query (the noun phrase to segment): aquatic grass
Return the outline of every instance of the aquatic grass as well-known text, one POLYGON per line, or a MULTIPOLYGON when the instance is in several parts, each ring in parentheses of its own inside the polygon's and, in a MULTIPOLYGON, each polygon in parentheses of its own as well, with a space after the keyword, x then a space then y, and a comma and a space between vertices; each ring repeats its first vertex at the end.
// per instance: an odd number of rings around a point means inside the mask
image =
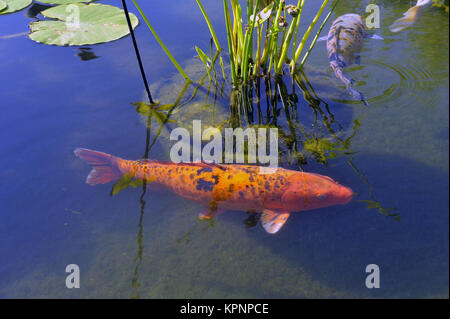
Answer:
POLYGON ((337 0, 327 15, 324 19, 315 36, 313 39, 311 44, 308 50, 305 54, 302 60, 299 65, 299 68, 303 68, 303 66, 305 62, 316 43, 322 30, 324 27, 339 1, 340 0, 337 0))
POLYGON ((210 31, 212 37, 214 41, 216 47, 218 51, 221 51, 222 49, 217 38, 217 36, 212 25, 210 20, 200 0, 196 0, 197 3, 204 17, 210 31))
POLYGON ((231 27, 230 13, 228 7, 227 0, 223 0, 225 18, 228 44, 229 50, 230 62, 232 79, 232 83, 236 83, 237 81, 237 76, 234 61, 235 60, 234 55, 234 47, 235 47, 233 39, 233 33, 231 27))
POLYGON ((300 43, 296 50, 293 58, 291 64, 291 66, 292 74, 295 70, 295 65, 300 57, 300 55, 303 49, 310 34, 313 29, 328 3, 328 0, 324 0, 316 15, 313 20, 304 34, 300 43))
MULTIPOLYGON (((252 23, 250 29, 246 31, 245 37, 244 40, 243 61, 242 66, 242 71, 243 75, 242 75, 244 83, 247 83, 248 77, 248 73, 249 69, 248 60, 251 53, 250 51, 252 47, 253 33, 254 28, 256 19, 252 19, 252 23)), ((256 0, 256 6, 254 7, 253 16, 254 18, 256 15, 256 11, 260 0, 256 0)))
POLYGON ((199 55, 200 60, 202 61, 206 68, 207 72, 207 74, 211 81, 211 77, 209 67, 211 63, 211 59, 199 48, 196 45, 195 48, 197 52, 199 55))
POLYGON ((167 47, 160 38, 150 23, 148 19, 140 7, 137 3, 136 0, 132 0, 135 6, 139 12, 149 28, 153 35, 173 64, 184 78, 189 81, 193 82, 186 73, 171 53, 167 47))
MULTIPOLYGON (((223 0, 231 70, 233 88, 242 85, 249 85, 252 80, 261 75, 269 75, 273 69, 274 74, 279 75, 283 73, 282 67, 286 62, 295 65, 312 31, 323 12, 329 1, 323 0, 321 6, 302 38, 297 47, 296 40, 300 24, 301 14, 306 1, 298 0, 296 5, 286 5, 285 0, 263 1, 247 1, 247 25, 243 27, 241 5, 235 0, 223 0), (293 56, 291 60, 288 56, 289 48, 292 47, 293 56), (263 28, 266 28, 266 35, 263 39, 263 28), (256 39, 256 51, 254 47, 255 37, 256 39), (256 37, 254 35, 256 28, 256 37)), ((303 57, 302 62, 307 61, 308 53, 303 57)), ((316 38, 311 45, 309 52, 316 43, 316 38)), ((328 17, 332 14, 330 10, 328 17)), ((322 30, 324 23, 318 33, 322 30)), ((293 74, 296 69, 292 69, 293 74)))
MULTIPOLYGON (((298 68, 302 68, 326 22, 338 1, 335 1, 333 7, 319 29, 308 50, 304 55, 300 65, 296 64, 317 22, 323 13, 329 1, 324 0, 314 18, 303 35, 299 44, 297 46, 297 36, 299 32, 301 17, 306 0, 298 0, 296 5, 287 5, 285 0, 247 0, 244 10, 238 0, 222 0, 228 48, 228 64, 230 68, 231 82, 233 89, 239 91, 231 101, 241 101, 239 108, 245 108, 249 112, 253 107, 252 103, 247 103, 247 97, 253 95, 253 88, 260 77, 283 76, 283 65, 291 66, 291 74, 294 75, 298 68), (288 55, 292 47, 292 58, 288 55)), ((217 52, 220 56, 219 60, 222 76, 226 78, 223 58, 220 54, 222 50, 212 23, 201 1, 195 0, 208 26, 211 37, 211 53, 209 58, 199 47, 195 47, 199 57, 206 69, 206 75, 216 88, 218 84, 215 63, 217 59, 213 59, 213 41, 217 52)), ((190 80, 188 76, 184 71, 157 34, 135 0, 133 2, 153 34, 174 65, 186 80, 190 80)))

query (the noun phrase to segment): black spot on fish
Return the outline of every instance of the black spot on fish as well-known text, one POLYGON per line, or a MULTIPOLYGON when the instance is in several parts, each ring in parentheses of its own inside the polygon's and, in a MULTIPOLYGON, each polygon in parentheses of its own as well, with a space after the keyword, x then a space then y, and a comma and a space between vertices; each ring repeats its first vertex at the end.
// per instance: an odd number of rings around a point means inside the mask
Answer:
POLYGON ((201 175, 199 174, 207 172, 212 172, 212 168, 210 167, 205 167, 201 168, 201 169, 197 171, 197 175, 201 175))
POLYGON ((207 181, 201 178, 197 181, 196 189, 202 191, 200 190, 208 191, 212 191, 215 184, 213 182, 207 181))
POLYGON ((213 175, 212 177, 214 181, 214 185, 218 184, 219 180, 219 176, 217 175, 213 175))

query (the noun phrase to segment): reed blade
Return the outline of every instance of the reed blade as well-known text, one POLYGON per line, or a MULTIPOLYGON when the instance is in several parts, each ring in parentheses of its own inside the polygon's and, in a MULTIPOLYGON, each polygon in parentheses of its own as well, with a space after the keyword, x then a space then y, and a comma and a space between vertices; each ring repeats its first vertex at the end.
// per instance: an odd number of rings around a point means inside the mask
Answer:
POLYGON ((299 66, 301 68, 302 68, 305 62, 316 43, 322 30, 324 27, 339 1, 340 0, 337 0, 334 4, 330 11, 325 18, 322 23, 311 44, 308 50, 305 54, 299 66))
POLYGON ((135 0, 132 1, 139 12, 149 28, 155 38, 171 61, 183 77, 187 80, 191 82, 193 82, 188 76, 181 66, 176 60, 169 50, 160 38, 153 27, 152 26, 146 16, 143 12, 140 7, 135 0))
POLYGON ((214 41, 216 47, 218 51, 221 51, 222 49, 220 45, 213 27, 209 18, 200 0, 196 0, 199 7, 205 19, 210 31, 212 37, 214 41))
POLYGON ((298 60, 307 40, 312 30, 313 29, 324 10, 329 1, 328 0, 324 0, 316 15, 309 26, 307 30, 303 36, 301 41, 296 51, 292 61, 292 65, 291 66, 293 71, 295 69, 295 65, 298 60))

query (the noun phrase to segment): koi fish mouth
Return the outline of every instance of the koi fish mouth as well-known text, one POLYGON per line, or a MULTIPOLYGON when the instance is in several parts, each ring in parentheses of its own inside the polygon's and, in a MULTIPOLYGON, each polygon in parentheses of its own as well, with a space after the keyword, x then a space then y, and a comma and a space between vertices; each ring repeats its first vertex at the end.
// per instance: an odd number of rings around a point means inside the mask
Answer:
POLYGON ((345 187, 342 187, 339 193, 340 202, 338 203, 344 205, 348 203, 352 200, 354 195, 353 191, 349 188, 345 187))

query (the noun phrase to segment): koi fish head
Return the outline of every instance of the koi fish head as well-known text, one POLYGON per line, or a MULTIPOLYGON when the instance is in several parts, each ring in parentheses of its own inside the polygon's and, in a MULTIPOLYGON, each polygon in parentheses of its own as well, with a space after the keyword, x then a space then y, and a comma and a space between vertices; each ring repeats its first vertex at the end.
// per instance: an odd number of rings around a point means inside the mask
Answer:
POLYGON ((307 173, 301 173, 292 180, 282 197, 283 202, 290 211, 298 211, 307 210, 330 206, 339 204, 344 205, 351 201, 353 197, 353 193, 351 189, 339 184, 329 177, 317 174, 307 173))

